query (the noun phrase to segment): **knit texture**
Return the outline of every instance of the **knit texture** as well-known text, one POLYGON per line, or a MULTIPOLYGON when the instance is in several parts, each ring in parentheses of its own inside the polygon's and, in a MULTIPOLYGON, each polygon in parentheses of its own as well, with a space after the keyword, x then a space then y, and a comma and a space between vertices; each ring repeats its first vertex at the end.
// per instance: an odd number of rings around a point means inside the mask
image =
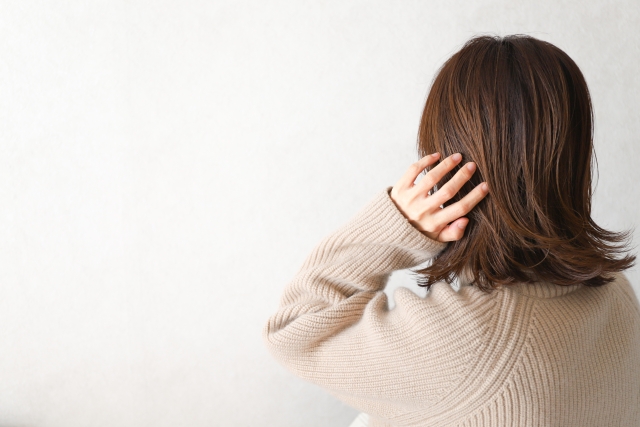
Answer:
POLYGON ((309 255, 296 275, 285 287, 278 310, 268 320, 262 333, 270 353, 294 374, 320 386, 349 405, 370 415, 369 427, 435 426, 640 426, 640 304, 625 275, 617 274, 615 282, 596 288, 579 285, 565 287, 544 282, 505 286, 487 295, 463 279, 459 291, 444 282, 437 282, 424 298, 403 287, 394 292, 395 307, 390 310, 383 290, 392 271, 415 267, 435 257, 447 244, 430 239, 412 225, 391 200, 388 186, 342 226, 319 242, 309 255))

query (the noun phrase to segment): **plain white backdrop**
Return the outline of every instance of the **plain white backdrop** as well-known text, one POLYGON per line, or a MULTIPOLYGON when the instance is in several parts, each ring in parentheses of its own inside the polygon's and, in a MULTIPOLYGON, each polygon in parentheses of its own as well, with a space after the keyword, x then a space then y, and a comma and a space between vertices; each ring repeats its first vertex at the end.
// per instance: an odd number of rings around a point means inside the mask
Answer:
MULTIPOLYGON (((262 326, 276 307, 282 290, 320 239, 346 221, 384 186, 393 185, 417 157, 415 144, 418 122, 431 81, 438 67, 472 35, 524 33, 549 41, 567 52, 581 68, 590 87, 595 110, 599 176, 592 215, 605 229, 622 230, 640 225, 639 113, 640 109, 640 7, 637 1, 482 0, 478 1, 89 1, 39 2, 22 0, 0 2, 0 427, 279 426, 346 426, 358 413, 318 388, 293 376, 270 357, 261 340, 262 326)), ((388 291, 402 285, 423 293, 403 270, 392 275, 388 291)), ((639 269, 626 273, 639 292, 639 269)))

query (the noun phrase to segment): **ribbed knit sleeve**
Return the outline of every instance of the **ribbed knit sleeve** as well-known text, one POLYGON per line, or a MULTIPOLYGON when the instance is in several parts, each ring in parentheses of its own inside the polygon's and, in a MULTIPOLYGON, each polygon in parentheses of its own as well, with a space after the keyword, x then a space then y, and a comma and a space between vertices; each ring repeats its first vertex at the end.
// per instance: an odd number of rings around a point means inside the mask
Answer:
POLYGON ((411 225, 395 205, 389 194, 392 187, 387 187, 344 225, 323 239, 311 252, 296 275, 286 286, 277 312, 270 317, 263 331, 266 345, 275 358, 298 376, 320 385, 353 406, 367 412, 384 414, 390 408, 374 408, 391 400, 416 399, 425 404, 438 401, 463 375, 466 361, 476 353, 484 327, 481 319, 491 308, 491 303, 479 308, 462 296, 456 296, 454 292, 436 295, 425 301, 407 289, 396 291, 396 307, 390 311, 383 290, 391 272, 416 266, 432 258, 445 248, 446 244, 432 240, 411 225), (478 317, 471 319, 463 313, 470 309, 478 317))
POLYGON ((323 239, 313 250, 291 282, 285 288, 279 311, 269 319, 264 331, 267 344, 281 359, 298 358, 302 355, 312 353, 320 346, 342 330, 358 322, 369 303, 374 310, 386 309, 386 296, 382 293, 391 272, 415 266, 433 257, 447 245, 431 239, 412 226, 395 205, 389 194, 392 187, 388 187, 380 193, 343 226, 323 239))

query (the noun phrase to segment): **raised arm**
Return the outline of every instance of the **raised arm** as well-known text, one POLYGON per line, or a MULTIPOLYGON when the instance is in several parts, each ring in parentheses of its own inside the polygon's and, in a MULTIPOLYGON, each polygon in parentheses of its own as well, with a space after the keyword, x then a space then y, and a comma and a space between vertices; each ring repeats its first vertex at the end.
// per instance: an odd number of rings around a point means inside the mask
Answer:
MULTIPOLYGON (((486 193, 479 190, 445 209, 440 209, 441 197, 428 196, 427 183, 418 189, 413 183, 420 169, 413 166, 395 186, 385 188, 344 225, 323 239, 311 252, 294 278, 286 286, 276 313, 269 318, 263 332, 266 345, 275 358, 297 375, 322 386, 339 395, 364 396, 368 399, 387 398, 397 392, 387 387, 380 388, 380 383, 390 384, 402 374, 389 364, 394 357, 405 357, 414 350, 409 343, 414 342, 416 325, 403 309, 390 311, 383 291, 391 272, 417 266, 434 257, 446 247, 446 240, 460 238, 467 220, 463 217, 486 193), (436 209, 425 206, 422 200, 409 191, 422 191, 436 209), (455 219, 448 218, 445 214, 453 215, 464 201, 466 210, 457 210, 455 219), (442 225, 432 219, 437 216, 442 225), (391 195, 397 189, 397 198, 391 195)), ((458 163, 445 161, 433 169, 422 180, 438 182, 438 174, 444 174, 458 163)), ((474 171, 467 169, 449 181, 453 188, 442 187, 443 194, 456 193, 455 186, 461 186, 474 171)), ((436 159, 427 159, 421 166, 426 167, 427 162, 436 159)))
POLYGON ((386 307, 386 299, 382 293, 391 272, 418 265, 433 257, 445 247, 446 243, 438 242, 429 238, 412 226, 394 204, 389 194, 392 187, 388 187, 376 195, 365 207, 343 226, 325 238, 315 247, 291 282, 285 288, 278 310, 269 320, 264 330, 264 336, 268 346, 283 363, 295 365, 296 359, 312 353, 326 340, 360 320, 366 305, 375 297, 381 308, 386 307))

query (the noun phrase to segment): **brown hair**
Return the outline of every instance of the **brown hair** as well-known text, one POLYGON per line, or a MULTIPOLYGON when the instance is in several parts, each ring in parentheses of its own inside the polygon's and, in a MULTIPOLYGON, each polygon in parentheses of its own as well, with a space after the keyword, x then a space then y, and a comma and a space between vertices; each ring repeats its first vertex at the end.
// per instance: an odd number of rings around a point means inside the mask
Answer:
POLYGON ((441 152, 441 159, 460 151, 463 161, 439 182, 440 187, 467 161, 477 162, 477 171, 448 204, 458 201, 476 185, 486 180, 491 192, 467 215, 469 221, 462 239, 450 243, 428 268, 412 271, 419 275, 418 284, 428 288, 437 281, 452 283, 465 269, 473 284, 486 292, 513 282, 547 281, 560 285, 601 286, 614 280, 611 274, 632 267, 636 256, 625 254, 629 232, 612 232, 598 226, 591 217, 593 142, 593 112, 587 84, 579 68, 566 53, 550 43, 526 35, 492 36, 475 36, 442 65, 433 81, 421 119, 418 136, 418 150, 420 157, 436 152, 441 152))

